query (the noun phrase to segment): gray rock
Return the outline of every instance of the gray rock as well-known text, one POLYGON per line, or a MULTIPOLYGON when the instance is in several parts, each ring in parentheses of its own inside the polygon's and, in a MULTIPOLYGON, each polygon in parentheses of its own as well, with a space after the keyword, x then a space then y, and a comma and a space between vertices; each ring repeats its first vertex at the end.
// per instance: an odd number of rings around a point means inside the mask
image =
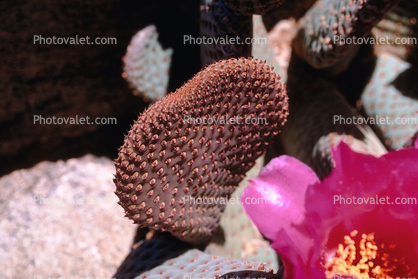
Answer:
POLYGON ((0 179, 0 253, 0 278, 110 278, 130 249, 136 227, 124 216, 122 208, 117 204, 112 177, 114 171, 113 162, 108 159, 87 155, 81 158, 55 162, 42 162, 30 169, 18 170, 0 179))

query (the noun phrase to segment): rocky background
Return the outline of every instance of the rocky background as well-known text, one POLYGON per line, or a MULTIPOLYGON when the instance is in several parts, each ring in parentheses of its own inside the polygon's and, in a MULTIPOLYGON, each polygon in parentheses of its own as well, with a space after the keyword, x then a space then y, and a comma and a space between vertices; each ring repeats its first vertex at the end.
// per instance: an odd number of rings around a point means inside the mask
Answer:
POLYGON ((174 90, 190 78, 200 69, 200 52, 198 45, 183 45, 183 34, 199 36, 199 3, 195 1, 160 1, 156 2, 103 0, 83 1, 36 1, 1 1, 0 6, 0 188, 2 194, 0 200, 0 278, 32 278, 37 275, 44 278, 75 275, 85 278, 95 277, 110 278, 129 251, 134 239, 135 227, 123 215, 123 211, 117 204, 112 176, 115 171, 113 161, 123 140, 124 135, 138 115, 148 104, 139 97, 134 95, 122 76, 122 59, 132 36, 139 30, 152 23, 157 26, 160 41, 164 48, 174 49, 169 87, 169 91, 174 90), (45 117, 113 117, 117 119, 117 125, 41 125, 32 123, 34 115, 45 117), (42 45, 33 43, 34 35, 41 35, 45 37, 115 37, 118 44, 98 45, 42 45))

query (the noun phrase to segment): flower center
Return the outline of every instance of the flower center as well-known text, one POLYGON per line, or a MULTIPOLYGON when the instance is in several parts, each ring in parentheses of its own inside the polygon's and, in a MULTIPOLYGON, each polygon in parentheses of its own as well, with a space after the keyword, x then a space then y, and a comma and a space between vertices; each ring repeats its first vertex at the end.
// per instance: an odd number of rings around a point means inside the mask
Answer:
POLYGON ((335 275, 352 275, 359 279, 372 278, 393 278, 411 276, 416 273, 405 263, 405 257, 399 258, 393 257, 394 251, 397 245, 391 242, 388 246, 383 243, 377 244, 373 233, 359 235, 358 231, 355 230, 348 235, 344 236, 344 244, 339 243, 335 256, 328 260, 324 267, 327 279, 340 278, 335 275), (357 241, 358 246, 355 245, 357 241))

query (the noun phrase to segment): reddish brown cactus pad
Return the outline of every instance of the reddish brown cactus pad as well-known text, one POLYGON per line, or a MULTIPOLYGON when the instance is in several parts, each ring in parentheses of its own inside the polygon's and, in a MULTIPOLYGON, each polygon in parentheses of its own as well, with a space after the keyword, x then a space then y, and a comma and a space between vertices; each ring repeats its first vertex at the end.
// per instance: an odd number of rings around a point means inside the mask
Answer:
POLYGON ((148 108, 133 125, 119 151, 119 156, 116 161, 116 173, 114 181, 117 187, 116 194, 128 217, 141 226, 170 232, 183 240, 196 243, 207 241, 216 229, 225 205, 223 198, 228 198, 258 157, 263 154, 266 147, 279 132, 281 126, 285 123, 288 112, 288 101, 285 86, 281 84, 279 76, 265 63, 257 60, 232 58, 211 65, 200 72, 174 93, 168 95, 148 108), (244 124, 245 119, 265 118, 257 123, 244 124), (209 198, 217 199, 218 203, 210 202, 209 198), (235 122, 224 121, 233 118, 235 122), (242 124, 236 124, 238 119, 242 124), (219 120, 217 124, 211 122, 219 120))

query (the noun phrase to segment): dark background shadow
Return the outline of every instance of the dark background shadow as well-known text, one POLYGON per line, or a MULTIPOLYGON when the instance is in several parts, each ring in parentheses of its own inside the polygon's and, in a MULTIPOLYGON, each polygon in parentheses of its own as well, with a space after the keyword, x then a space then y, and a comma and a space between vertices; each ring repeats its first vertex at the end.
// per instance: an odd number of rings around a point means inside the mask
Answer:
POLYGON ((43 160, 55 160, 81 156, 88 153, 106 156, 113 159, 117 156, 117 148, 123 143, 123 136, 141 111, 148 105, 139 97, 133 95, 126 82, 122 77, 122 59, 132 36, 138 31, 149 24, 155 24, 160 35, 159 39, 164 48, 170 47, 174 50, 169 85, 169 92, 175 90, 200 70, 200 54, 199 45, 183 45, 183 34, 199 37, 199 1, 122 1, 110 0, 76 1, 62 0, 53 2, 45 0, 34 1, 1 1, 0 9, 0 176, 20 168, 27 168, 43 160), (65 117, 85 116, 96 117, 116 117, 117 125, 45 125, 33 124, 33 115, 65 117), (45 37, 113 37, 117 39, 117 45, 42 45, 33 43, 34 34, 45 37))

